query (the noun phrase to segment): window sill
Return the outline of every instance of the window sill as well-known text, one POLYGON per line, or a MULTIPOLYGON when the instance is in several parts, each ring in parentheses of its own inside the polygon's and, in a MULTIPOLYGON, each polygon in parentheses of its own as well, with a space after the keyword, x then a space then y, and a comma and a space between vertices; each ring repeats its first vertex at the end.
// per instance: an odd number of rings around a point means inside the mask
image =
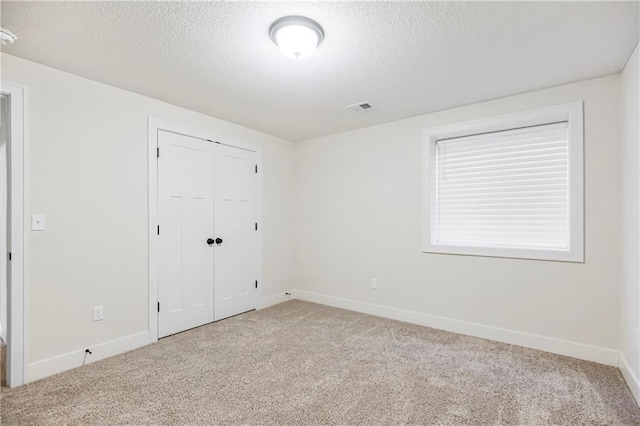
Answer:
POLYGON ((539 249, 525 249, 494 247, 477 247, 431 244, 425 244, 422 250, 424 253, 491 257, 510 258, 514 259, 537 260, 578 263, 584 263, 584 254, 582 250, 561 250, 539 249))

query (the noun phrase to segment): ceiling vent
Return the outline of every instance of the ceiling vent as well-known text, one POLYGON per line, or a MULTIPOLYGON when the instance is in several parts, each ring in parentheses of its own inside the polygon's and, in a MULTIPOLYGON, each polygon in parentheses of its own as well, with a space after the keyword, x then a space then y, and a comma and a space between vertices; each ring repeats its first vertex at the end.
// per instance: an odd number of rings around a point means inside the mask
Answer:
POLYGON ((373 108, 370 104, 366 102, 361 102, 363 103, 358 103, 346 106, 347 109, 353 112, 363 112, 369 110, 373 108))

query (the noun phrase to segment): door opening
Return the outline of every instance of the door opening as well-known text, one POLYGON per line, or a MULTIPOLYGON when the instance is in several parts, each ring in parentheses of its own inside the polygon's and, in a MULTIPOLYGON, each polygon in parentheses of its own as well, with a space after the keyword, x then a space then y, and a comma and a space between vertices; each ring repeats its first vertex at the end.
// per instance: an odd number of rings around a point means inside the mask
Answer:
POLYGON ((6 94, 0 93, 0 386, 6 386, 6 363, 7 359, 6 352, 8 317, 8 291, 7 287, 8 279, 8 249, 10 245, 8 232, 9 218, 8 220, 9 200, 8 194, 10 177, 9 172, 8 154, 10 133, 9 128, 10 119, 9 98, 6 94))
POLYGON ((5 352, 3 359, 6 384, 12 387, 26 383, 25 360, 26 356, 24 333, 25 326, 24 309, 24 264, 23 255, 24 233, 23 225, 24 210, 23 206, 24 194, 24 88, 3 81, 0 86, 0 339, 6 343, 5 352))

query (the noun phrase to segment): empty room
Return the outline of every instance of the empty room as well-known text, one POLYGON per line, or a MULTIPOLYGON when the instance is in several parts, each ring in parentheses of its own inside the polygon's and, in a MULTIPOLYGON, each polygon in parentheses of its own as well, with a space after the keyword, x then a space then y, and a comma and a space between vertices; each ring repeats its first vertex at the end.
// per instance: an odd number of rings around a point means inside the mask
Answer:
POLYGON ((640 1, 497 2, 493 1, 112 1, 1 1, 0 12, 0 425, 416 424, 429 425, 640 425, 640 1))

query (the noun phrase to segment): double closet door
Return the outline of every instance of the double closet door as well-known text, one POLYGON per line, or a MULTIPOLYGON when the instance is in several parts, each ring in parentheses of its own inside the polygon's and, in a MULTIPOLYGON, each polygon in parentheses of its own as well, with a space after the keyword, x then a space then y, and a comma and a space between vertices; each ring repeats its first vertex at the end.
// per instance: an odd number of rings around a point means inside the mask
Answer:
POLYGON ((162 337, 251 310, 258 307, 259 254, 257 224, 257 208, 258 186, 256 152, 220 144, 197 138, 160 130, 158 134, 158 241, 159 255, 158 278, 158 336, 162 337))

